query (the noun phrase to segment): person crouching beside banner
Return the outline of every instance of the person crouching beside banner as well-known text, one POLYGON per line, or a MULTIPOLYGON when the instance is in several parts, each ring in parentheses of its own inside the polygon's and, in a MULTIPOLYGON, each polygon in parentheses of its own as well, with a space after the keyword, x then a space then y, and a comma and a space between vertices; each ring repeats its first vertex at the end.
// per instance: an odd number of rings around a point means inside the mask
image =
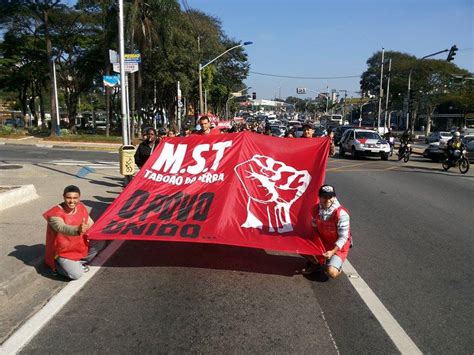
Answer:
POLYGON ((323 271, 331 278, 335 278, 340 275, 344 261, 347 257, 351 245, 350 218, 348 211, 341 205, 337 199, 334 187, 327 185, 322 185, 319 191, 319 204, 313 207, 311 214, 312 214, 313 227, 317 230, 316 238, 319 238, 326 251, 321 256, 303 255, 308 261, 307 265, 300 271, 306 275, 323 271))
POLYGON ((77 186, 71 185, 65 188, 63 194, 64 201, 60 204, 53 207, 44 213, 43 216, 47 221, 45 257, 45 262, 50 268, 54 275, 60 274, 74 280, 79 279, 88 269, 85 263, 90 262, 105 244, 103 241, 98 242, 96 241, 89 243, 84 234, 92 225, 93 221, 90 217, 86 208, 80 201, 80 190, 77 186))

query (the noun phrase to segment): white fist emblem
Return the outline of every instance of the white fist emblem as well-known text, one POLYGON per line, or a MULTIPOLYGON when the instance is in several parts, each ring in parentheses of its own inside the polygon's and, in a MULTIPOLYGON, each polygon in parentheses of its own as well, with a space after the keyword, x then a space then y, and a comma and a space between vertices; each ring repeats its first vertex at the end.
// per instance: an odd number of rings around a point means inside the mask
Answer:
POLYGON ((312 178, 306 170, 299 171, 294 168, 272 158, 261 155, 254 155, 251 159, 237 165, 234 169, 248 196, 246 221, 241 226, 245 228, 254 228, 263 229, 264 224, 261 220, 267 220, 268 224, 268 228, 270 232, 284 233, 293 231, 293 226, 291 221, 290 210, 292 205, 306 190, 312 178))

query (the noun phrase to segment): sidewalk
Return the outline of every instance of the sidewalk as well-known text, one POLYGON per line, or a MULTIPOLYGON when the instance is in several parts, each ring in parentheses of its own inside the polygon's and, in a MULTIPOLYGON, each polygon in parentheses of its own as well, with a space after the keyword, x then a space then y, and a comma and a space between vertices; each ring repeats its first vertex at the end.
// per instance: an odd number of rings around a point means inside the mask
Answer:
MULTIPOLYGON (((67 185, 73 184, 80 187, 82 200, 91 213, 91 217, 96 220, 110 202, 114 200, 122 190, 122 177, 119 172, 111 169, 98 170, 83 177, 77 176, 78 166, 70 166, 53 169, 48 166, 33 164, 17 164, 17 169, 0 169, 0 185, 23 185, 34 184, 38 197, 28 202, 10 207, 0 212, 0 234, 0 345, 29 318, 39 310, 57 293, 68 284, 64 278, 53 277, 43 262, 46 224, 41 214, 54 205, 62 201, 62 189, 67 185)), ((59 147, 79 147, 85 149, 99 149, 115 150, 119 148, 108 144, 60 144, 59 147)), ((0 139, 0 144, 21 144, 26 145, 49 144, 45 141, 37 139, 17 140, 0 139)), ((58 146, 54 141, 52 147, 58 146)))

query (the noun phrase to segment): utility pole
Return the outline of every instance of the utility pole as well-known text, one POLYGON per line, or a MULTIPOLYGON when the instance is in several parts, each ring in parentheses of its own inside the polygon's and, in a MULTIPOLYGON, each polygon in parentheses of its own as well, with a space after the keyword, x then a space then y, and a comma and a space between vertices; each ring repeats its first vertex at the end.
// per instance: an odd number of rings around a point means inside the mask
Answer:
MULTIPOLYGON (((391 66, 392 60, 390 57, 389 62, 388 76, 387 87, 386 97, 385 110, 385 115, 384 126, 385 132, 387 129, 387 117, 389 98, 390 80, 391 70, 391 66)), ((389 126, 388 128, 390 128, 389 126)))
POLYGON ((178 132, 182 131, 181 130, 181 106, 182 108, 181 95, 180 83, 178 80, 177 85, 177 120, 178 132))
POLYGON ((384 49, 382 46, 382 51, 381 68, 380 81, 379 100, 378 114, 377 123, 377 132, 380 126, 381 114, 381 109, 383 93, 383 80, 384 60, 384 49))
POLYGON ((342 114, 343 120, 342 124, 344 124, 345 118, 345 109, 347 94, 348 91, 346 90, 340 90, 338 91, 344 92, 344 100, 342 110, 342 114))

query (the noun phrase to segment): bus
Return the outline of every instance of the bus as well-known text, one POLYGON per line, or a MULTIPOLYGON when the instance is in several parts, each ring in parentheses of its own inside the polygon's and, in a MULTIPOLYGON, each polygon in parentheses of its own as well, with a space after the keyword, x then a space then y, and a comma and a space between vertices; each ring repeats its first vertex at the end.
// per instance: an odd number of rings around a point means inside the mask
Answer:
POLYGON ((321 116, 320 121, 321 125, 327 128, 330 127, 334 127, 341 126, 345 124, 343 117, 341 114, 332 114, 328 115, 325 115, 321 116))

